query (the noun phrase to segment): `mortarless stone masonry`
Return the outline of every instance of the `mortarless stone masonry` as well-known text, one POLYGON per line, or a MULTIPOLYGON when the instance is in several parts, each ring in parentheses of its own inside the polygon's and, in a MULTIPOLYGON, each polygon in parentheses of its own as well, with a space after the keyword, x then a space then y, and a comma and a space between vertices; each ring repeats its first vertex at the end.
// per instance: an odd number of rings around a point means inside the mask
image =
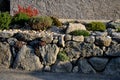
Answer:
POLYGON ((17 5, 19 4, 23 6, 24 6, 30 5, 37 8, 38 10, 39 8, 40 14, 45 15, 43 14, 48 15, 50 15, 55 16, 60 18, 71 19, 71 18, 74 19, 120 19, 120 0, 10 0, 11 11, 10 11, 12 15, 14 10, 17 10, 17 5))

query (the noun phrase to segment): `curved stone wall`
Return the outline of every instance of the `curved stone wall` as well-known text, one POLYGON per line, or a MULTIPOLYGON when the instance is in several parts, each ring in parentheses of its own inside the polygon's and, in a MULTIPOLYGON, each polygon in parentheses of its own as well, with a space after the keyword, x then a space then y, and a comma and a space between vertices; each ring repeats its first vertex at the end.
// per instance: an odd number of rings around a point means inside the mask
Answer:
POLYGON ((40 14, 43 14, 56 16, 60 18, 65 18, 69 19, 73 18, 80 19, 120 19, 120 4, 119 6, 120 0, 12 0, 10 1, 11 9, 11 14, 13 14, 13 11, 16 10, 17 10, 17 5, 19 4, 23 6, 31 5, 32 6, 36 7, 38 10, 39 8, 40 14))

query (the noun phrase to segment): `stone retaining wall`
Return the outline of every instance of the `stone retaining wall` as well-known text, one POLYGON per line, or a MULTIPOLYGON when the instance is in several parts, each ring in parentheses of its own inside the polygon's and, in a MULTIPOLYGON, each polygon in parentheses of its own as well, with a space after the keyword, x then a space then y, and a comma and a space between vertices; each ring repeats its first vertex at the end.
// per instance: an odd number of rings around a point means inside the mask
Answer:
POLYGON ((83 24, 79 23, 70 23, 68 27, 68 25, 64 25, 64 26, 60 28, 54 26, 49 29, 46 31, 23 30, 14 30, 16 29, 6 30, 0 31, 0 67, 26 70, 33 71, 40 70, 38 71, 61 72, 71 72, 78 73, 76 72, 83 73, 93 73, 97 74, 101 73, 107 75, 120 75, 120 32, 116 32, 115 28, 107 28, 104 32, 96 31, 90 31, 90 36, 85 37, 83 36, 77 36, 71 35, 67 32, 69 32, 76 29, 85 30, 86 30, 85 26, 83 24))
POLYGON ((12 11, 17 10, 17 6, 18 4, 23 6, 27 6, 30 5, 37 8, 38 10, 39 8, 40 14, 45 15, 49 15, 56 16, 60 18, 69 19, 88 19, 86 20, 91 19, 109 19, 107 20, 116 19, 120 19, 120 5, 119 7, 120 0, 10 0, 11 12, 12 15, 13 13, 14 12, 12 11))

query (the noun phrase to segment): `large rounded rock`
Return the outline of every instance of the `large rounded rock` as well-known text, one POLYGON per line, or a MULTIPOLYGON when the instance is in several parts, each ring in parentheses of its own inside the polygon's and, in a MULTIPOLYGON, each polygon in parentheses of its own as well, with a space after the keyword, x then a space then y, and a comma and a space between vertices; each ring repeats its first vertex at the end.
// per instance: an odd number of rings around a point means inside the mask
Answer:
POLYGON ((86 30, 85 26, 83 24, 79 23, 69 23, 69 25, 66 31, 66 33, 69 33, 76 30, 86 30))
POLYGON ((9 68, 10 66, 12 56, 10 50, 9 44, 7 43, 1 43, 0 41, 0 67, 9 68))
POLYGON ((78 62, 78 68, 80 73, 95 73, 96 72, 92 67, 87 61, 86 59, 80 59, 78 62))
POLYGON ((72 64, 69 62, 60 62, 62 61, 55 63, 52 67, 52 69, 51 67, 52 72, 71 72, 72 68, 72 64))
POLYGON ((91 58, 88 60, 91 65, 92 65, 95 70, 99 71, 103 71, 106 66, 106 64, 107 64, 109 59, 105 58, 94 57, 92 58, 91 58))
POLYGON ((13 68, 17 69, 15 68, 26 70, 32 71, 36 70, 40 70, 44 67, 43 66, 40 61, 39 58, 40 57, 38 57, 34 54, 34 50, 32 48, 25 45, 21 48, 21 49, 17 54, 15 61, 13 65, 13 68))
POLYGON ((42 62, 42 64, 46 65, 50 65, 54 64, 57 58, 57 55, 59 51, 59 49, 56 44, 50 44, 43 46, 39 46, 38 53, 37 51, 36 55, 39 56, 42 62))
POLYGON ((106 67, 104 72, 105 74, 114 75, 120 75, 120 57, 118 58, 114 58, 111 60, 110 61, 106 67))

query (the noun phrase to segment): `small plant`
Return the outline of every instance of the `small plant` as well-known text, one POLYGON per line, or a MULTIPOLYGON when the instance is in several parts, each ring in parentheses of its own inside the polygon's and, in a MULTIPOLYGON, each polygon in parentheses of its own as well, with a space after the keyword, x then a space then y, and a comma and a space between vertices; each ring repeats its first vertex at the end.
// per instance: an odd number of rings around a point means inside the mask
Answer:
POLYGON ((120 32, 120 27, 118 27, 117 30, 117 32, 120 32))
POLYGON ((18 11, 15 11, 15 14, 24 13, 28 15, 30 17, 36 16, 40 13, 39 12, 36 8, 32 8, 31 6, 26 7, 26 8, 19 5, 18 6, 18 11))
POLYGON ((12 19, 9 13, 7 12, 2 12, 4 13, 0 13, 0 29, 3 29, 1 30, 5 29, 9 29, 9 26, 11 22, 11 18, 12 19))
POLYGON ((13 15, 12 23, 10 24, 15 24, 24 25, 26 21, 27 23, 30 18, 27 14, 23 13, 19 13, 17 14, 14 16, 13 15))
POLYGON ((53 21, 53 25, 58 26, 58 27, 63 25, 62 24, 56 17, 51 17, 51 18, 53 21))
POLYGON ((70 35, 79 36, 83 35, 84 36, 89 36, 90 34, 88 31, 84 30, 76 30, 74 31, 73 31, 69 33, 70 35))
POLYGON ((29 23, 32 28, 32 29, 37 30, 45 30, 49 28, 50 27, 51 27, 53 20, 48 16, 39 16, 41 17, 31 18, 29 22, 29 23))
POLYGON ((92 22, 88 24, 87 23, 87 28, 88 30, 97 31, 105 31, 106 27, 104 23, 100 22, 92 22))
POLYGON ((62 61, 69 61, 69 57, 67 55, 65 51, 60 51, 58 54, 57 58, 62 61))

